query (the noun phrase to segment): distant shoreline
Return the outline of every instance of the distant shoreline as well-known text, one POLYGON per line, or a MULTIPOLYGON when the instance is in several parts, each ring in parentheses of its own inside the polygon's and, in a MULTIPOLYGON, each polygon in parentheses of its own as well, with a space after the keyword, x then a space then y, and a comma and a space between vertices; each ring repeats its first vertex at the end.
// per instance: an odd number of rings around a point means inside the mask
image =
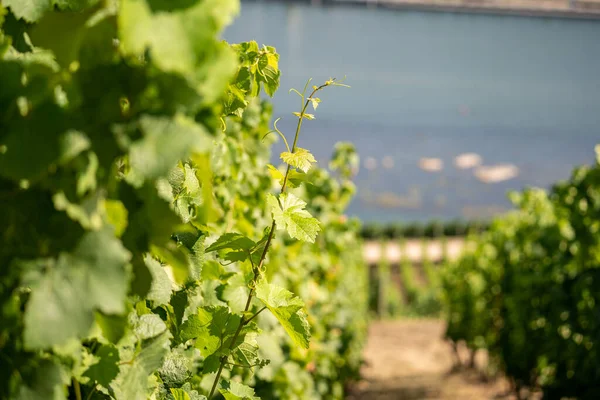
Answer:
MULTIPOLYGON (((287 0, 288 3, 301 3, 314 5, 331 6, 341 5, 348 6, 380 7, 395 10, 407 10, 441 12, 501 15, 521 16, 530 17, 548 17, 596 20, 600 19, 600 0, 475 0, 287 0)), ((274 2, 281 3, 281 0, 244 0, 250 2, 274 2)))

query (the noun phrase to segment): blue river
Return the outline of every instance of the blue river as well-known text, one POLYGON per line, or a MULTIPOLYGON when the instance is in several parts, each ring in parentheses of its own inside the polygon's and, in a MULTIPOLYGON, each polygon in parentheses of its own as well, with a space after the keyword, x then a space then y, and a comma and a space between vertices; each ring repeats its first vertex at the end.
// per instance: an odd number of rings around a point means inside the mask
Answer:
MULTIPOLYGON (((337 141, 351 141, 357 146, 363 164, 355 180, 359 192, 347 214, 378 222, 462 218, 486 218, 511 208, 505 193, 531 186, 547 188, 555 181, 568 178, 574 166, 595 162, 594 145, 600 142, 600 22, 569 19, 405 11, 353 6, 322 7, 296 3, 243 2, 240 15, 224 34, 225 39, 231 42, 252 40, 275 46, 280 54, 281 86, 274 99, 276 117, 282 116, 281 127, 291 137, 295 118, 290 114, 299 107, 298 96, 287 93, 290 87, 301 89, 309 76, 317 83, 332 77, 345 77, 352 89, 332 88, 321 95, 322 102, 316 113, 316 120, 306 122, 299 146, 310 149, 324 167, 337 141), (497 182, 486 181, 478 171, 509 165, 511 178, 497 182), (465 169, 456 167, 456 157, 465 153, 477 153, 480 165, 465 169), (428 158, 435 168, 422 169, 428 158)), ((281 151, 284 145, 277 143, 275 151, 281 151)))

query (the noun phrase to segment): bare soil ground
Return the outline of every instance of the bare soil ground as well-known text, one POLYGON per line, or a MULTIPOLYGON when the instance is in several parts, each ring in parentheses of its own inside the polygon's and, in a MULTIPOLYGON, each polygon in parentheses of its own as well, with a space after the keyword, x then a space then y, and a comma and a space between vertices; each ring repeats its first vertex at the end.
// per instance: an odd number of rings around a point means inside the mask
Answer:
MULTIPOLYGON (((370 325, 368 341, 365 350, 366 363, 362 371, 363 380, 357 383, 346 400, 404 400, 423 399, 459 400, 515 399, 509 394, 509 383, 503 379, 497 379, 485 382, 480 372, 473 370, 463 370, 452 372, 454 364, 454 354, 449 343, 443 340, 445 327, 442 320, 421 320, 375 321, 370 325)), ((478 354, 477 363, 480 368, 485 367, 485 354, 478 354)), ((461 354, 462 358, 466 359, 467 354, 461 354)))

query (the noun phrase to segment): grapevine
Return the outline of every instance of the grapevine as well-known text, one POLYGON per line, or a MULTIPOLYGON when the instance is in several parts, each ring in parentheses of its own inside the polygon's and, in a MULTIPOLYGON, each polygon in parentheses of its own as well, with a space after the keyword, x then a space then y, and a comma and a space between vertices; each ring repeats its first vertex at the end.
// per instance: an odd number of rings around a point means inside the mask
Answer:
POLYGON ((0 237, 3 243, 0 253, 0 397, 14 399, 199 400, 218 395, 227 399, 286 398, 343 398, 343 384, 357 374, 365 328, 365 283, 357 238, 359 223, 343 214, 355 190, 351 180, 358 159, 351 145, 336 146, 329 172, 315 166, 311 152, 296 146, 303 119, 314 118, 306 106, 318 107, 317 90, 342 84, 332 79, 304 98, 293 146, 282 154, 285 173, 268 163, 275 136, 267 136, 272 105, 259 94, 273 95, 279 87, 279 57, 275 48, 252 41, 229 45, 218 36, 240 10, 237 0, 180 1, 130 0, 76 1, 2 0, 0 9, 0 237), (278 197, 271 193, 275 181, 281 184, 278 197))

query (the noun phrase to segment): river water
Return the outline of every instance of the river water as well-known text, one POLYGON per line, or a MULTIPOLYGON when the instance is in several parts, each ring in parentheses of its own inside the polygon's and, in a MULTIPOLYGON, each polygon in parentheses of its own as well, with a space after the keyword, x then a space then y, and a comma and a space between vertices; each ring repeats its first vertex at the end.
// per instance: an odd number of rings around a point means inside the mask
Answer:
POLYGON ((600 21, 407 11, 351 6, 320 7, 296 3, 243 2, 241 14, 224 35, 229 42, 252 40, 277 47, 282 75, 280 91, 274 97, 275 115, 283 117, 280 127, 291 137, 299 98, 287 90, 292 87, 301 89, 309 76, 318 84, 330 77, 346 77, 351 89, 333 88, 322 94, 316 120, 305 124, 299 146, 311 149, 321 164, 325 165, 335 143, 343 140, 355 143, 364 162, 355 181, 360 192, 348 212, 369 221, 419 220, 486 217, 510 208, 505 192, 530 186, 548 187, 557 180, 567 178, 574 166, 595 161, 594 145, 600 142, 600 21), (485 183, 476 177, 476 169, 459 169, 454 164, 455 156, 473 152, 481 156, 483 167, 509 163, 516 177, 497 183, 485 183), (439 171, 425 171, 418 166, 422 158, 436 158, 439 171))

